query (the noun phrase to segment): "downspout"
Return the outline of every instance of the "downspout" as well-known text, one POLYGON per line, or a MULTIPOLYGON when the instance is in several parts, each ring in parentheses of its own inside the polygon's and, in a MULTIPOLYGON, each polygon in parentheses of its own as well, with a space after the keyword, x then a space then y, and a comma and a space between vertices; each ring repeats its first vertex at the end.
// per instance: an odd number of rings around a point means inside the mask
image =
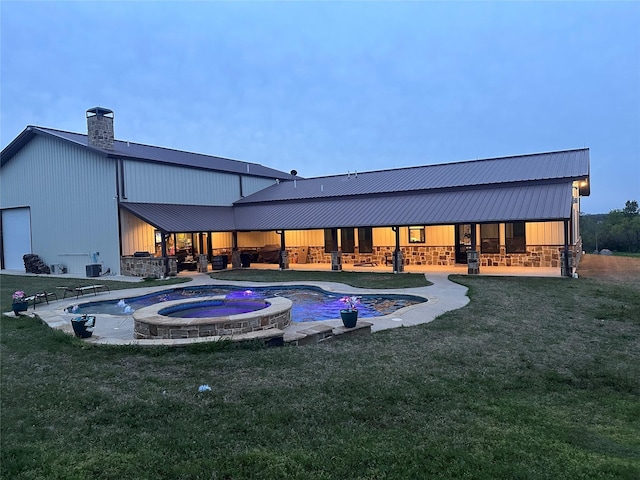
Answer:
POLYGON ((569 257, 569 220, 564 220, 564 257, 563 261, 564 271, 564 276, 570 277, 572 274, 569 267, 570 266, 569 257))
MULTIPOLYGON (((115 175, 116 185, 116 193, 115 197, 116 203, 117 217, 118 247, 118 254, 120 261, 123 255, 123 249, 122 232, 121 221, 120 200, 121 196, 120 194, 121 190, 120 186, 121 178, 120 167, 121 163, 121 159, 118 159, 116 163, 115 175)), ((121 267, 119 264, 118 272, 120 275, 121 271, 121 267)))

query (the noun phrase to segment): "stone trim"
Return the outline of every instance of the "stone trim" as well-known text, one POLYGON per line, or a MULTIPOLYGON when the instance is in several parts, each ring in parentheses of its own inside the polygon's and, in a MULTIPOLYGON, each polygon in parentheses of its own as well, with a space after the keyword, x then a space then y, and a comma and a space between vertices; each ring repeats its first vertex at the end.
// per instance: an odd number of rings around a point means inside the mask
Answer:
POLYGON ((134 323, 134 339, 173 339, 222 336, 231 337, 257 331, 272 329, 284 329, 291 321, 291 315, 292 301, 283 297, 276 297, 265 299, 269 306, 256 311, 242 314, 203 318, 178 318, 160 315, 159 311, 168 307, 182 304, 206 302, 212 300, 224 300, 225 296, 209 296, 211 297, 193 298, 168 302, 161 302, 135 311, 133 315, 134 323))
MULTIPOLYGON (((531 245, 526 248, 526 253, 506 253, 506 247, 501 245, 499 254, 484 254, 480 251, 480 266, 558 267, 560 267, 560 254, 564 247, 556 245, 531 245)), ((404 265, 445 266, 456 266, 454 246, 412 246, 401 246, 404 257, 404 265)), ((395 246, 375 246, 372 253, 362 254, 356 253, 342 253, 342 264, 370 263, 380 265, 387 265, 391 267, 395 246)), ((309 247, 308 263, 331 263, 331 254, 324 253, 324 247, 309 247)), ((581 249, 579 243, 570 247, 574 266, 579 260, 581 249)))

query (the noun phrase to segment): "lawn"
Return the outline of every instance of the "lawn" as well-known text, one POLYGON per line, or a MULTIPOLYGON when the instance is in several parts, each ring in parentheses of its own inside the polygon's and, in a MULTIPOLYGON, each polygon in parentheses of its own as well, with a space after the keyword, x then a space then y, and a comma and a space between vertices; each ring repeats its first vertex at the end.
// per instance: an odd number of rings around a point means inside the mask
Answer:
POLYGON ((223 280, 260 282, 281 282, 308 281, 337 282, 361 288, 388 289, 422 287, 430 285, 423 274, 412 273, 402 274, 371 272, 357 272, 309 271, 279 270, 235 269, 217 271, 210 274, 212 278, 223 280))
POLYGON ((217 344, 178 349, 89 346, 40 324, 36 319, 1 318, 1 478, 18 479, 358 479, 468 478, 481 479, 640 478, 640 277, 622 284, 600 278, 550 279, 459 276, 455 280, 468 286, 471 304, 422 326, 396 329, 315 346, 266 349, 217 344), (201 384, 208 384, 212 390, 198 393, 201 384))

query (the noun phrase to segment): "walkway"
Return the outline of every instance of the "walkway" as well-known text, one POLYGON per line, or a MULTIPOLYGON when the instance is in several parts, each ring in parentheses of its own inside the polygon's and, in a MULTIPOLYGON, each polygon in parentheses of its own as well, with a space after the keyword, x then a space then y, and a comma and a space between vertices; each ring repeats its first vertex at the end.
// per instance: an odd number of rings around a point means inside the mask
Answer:
MULTIPOLYGON (((372 324, 372 332, 393 328, 413 326, 430 322, 443 313, 463 307, 469 302, 466 288, 447 279, 450 274, 466 274, 466 267, 427 267, 429 271, 422 267, 422 272, 432 285, 424 287, 388 290, 361 289, 334 282, 286 282, 281 285, 303 284, 316 286, 328 291, 359 295, 380 292, 418 295, 427 298, 427 302, 404 308, 390 315, 363 320, 372 324)), ((237 282, 211 279, 207 274, 182 271, 181 275, 191 277, 192 281, 184 284, 120 290, 96 295, 88 295, 78 300, 70 298, 36 306, 35 313, 50 326, 72 334, 71 319, 77 315, 65 313, 65 309, 77 303, 125 298, 176 287, 223 284, 244 287, 256 286, 256 282, 237 282)), ((98 314, 93 335, 88 341, 92 343, 103 344, 172 345, 199 342, 203 339, 159 340, 138 340, 133 338, 133 318, 98 314)), ((482 275, 535 276, 559 276, 558 269, 526 268, 490 268, 484 267, 482 275)), ((285 330, 285 336, 318 324, 336 326, 342 325, 341 319, 316 322, 292 322, 285 330)), ((344 266, 346 271, 389 271, 389 267, 362 267, 344 266)), ((323 270, 324 265, 294 264, 292 270, 323 270)), ((137 281, 129 277, 103 277, 103 279, 137 281)), ((257 264, 251 268, 277 268, 277 265, 265 265, 257 264)), ((7 274, 20 274, 20 272, 2 271, 7 274)), ((406 271, 414 271, 417 267, 409 267, 406 271)), ((72 278, 69 274, 60 277, 72 278)), ((29 309, 29 314, 34 313, 34 309, 29 309)), ((82 278, 88 282, 94 280, 82 278)))

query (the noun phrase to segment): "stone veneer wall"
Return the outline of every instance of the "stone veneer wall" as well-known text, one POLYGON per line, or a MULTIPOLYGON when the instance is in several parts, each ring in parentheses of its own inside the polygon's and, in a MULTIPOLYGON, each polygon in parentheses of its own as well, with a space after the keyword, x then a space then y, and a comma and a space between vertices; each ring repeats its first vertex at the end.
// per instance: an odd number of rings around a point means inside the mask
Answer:
POLYGON ((494 266, 545 267, 560 267, 560 261, 561 251, 565 247, 553 246, 527 246, 527 253, 515 254, 511 253, 507 255, 505 246, 500 246, 500 254, 484 254, 480 253, 480 266, 494 266))
MULTIPOLYGON (((404 261, 404 265, 455 265, 455 252, 454 247, 439 247, 417 246, 401 247, 401 249, 405 256, 404 261)), ((392 258, 395 246, 381 246, 379 247, 374 247, 372 253, 362 254, 358 253, 356 248, 356 253, 342 253, 342 264, 371 263, 382 265, 392 265, 392 258)), ((309 247, 309 263, 331 263, 331 254, 324 253, 324 247, 309 247)))
MULTIPOLYGON (((499 254, 479 254, 481 266, 511 266, 534 267, 560 267, 560 254, 564 246, 529 246, 526 253, 518 254, 506 254, 506 249, 503 245, 499 254)), ((455 265, 455 248, 451 246, 436 247, 432 246, 404 246, 400 248, 404 254, 404 265, 427 265, 450 266, 455 265)), ((391 264, 392 257, 395 247, 391 246, 384 247, 374 247, 372 254, 342 254, 342 264, 373 263, 380 265, 391 264)), ((324 247, 309 247, 309 263, 331 263, 331 255, 324 252, 324 247)), ((570 250, 576 263, 579 258, 580 248, 572 246, 570 250)))
POLYGON ((149 278, 160 278, 164 277, 166 272, 165 267, 167 260, 169 263, 169 276, 177 276, 177 261, 176 257, 144 257, 122 256, 120 270, 121 275, 149 278))

